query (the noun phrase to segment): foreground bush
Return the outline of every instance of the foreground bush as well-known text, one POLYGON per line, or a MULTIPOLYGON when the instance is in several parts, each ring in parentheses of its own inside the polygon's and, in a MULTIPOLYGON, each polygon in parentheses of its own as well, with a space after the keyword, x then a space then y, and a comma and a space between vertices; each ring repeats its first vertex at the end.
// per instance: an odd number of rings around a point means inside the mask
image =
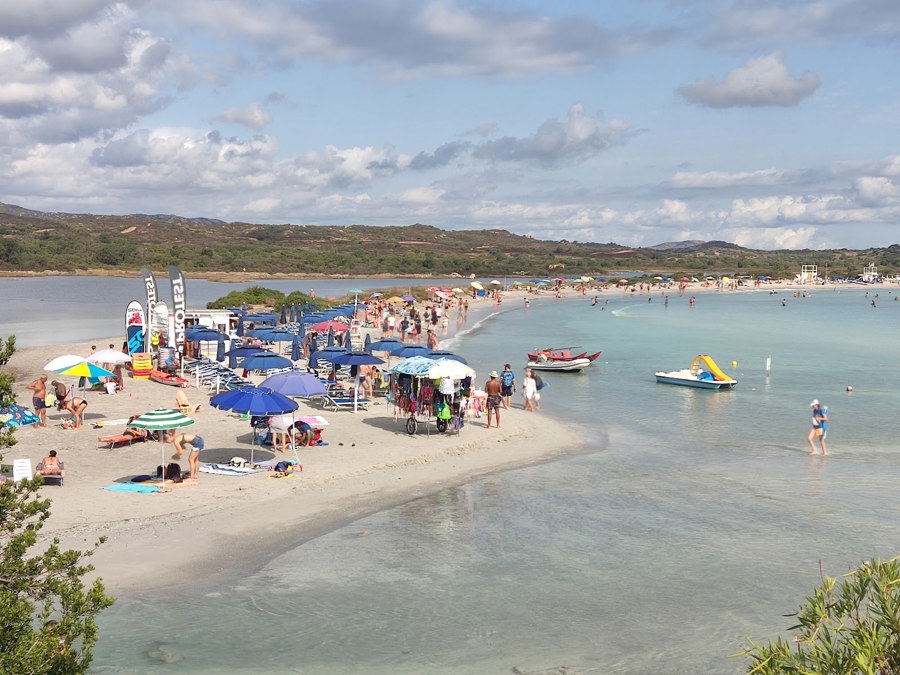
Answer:
POLYGON ((797 632, 792 643, 780 638, 764 646, 750 643, 744 654, 752 656, 753 663, 746 672, 764 675, 790 673, 891 675, 900 673, 900 561, 900 557, 887 561, 873 560, 846 574, 840 581, 826 576, 797 613, 798 624, 788 629, 797 632))

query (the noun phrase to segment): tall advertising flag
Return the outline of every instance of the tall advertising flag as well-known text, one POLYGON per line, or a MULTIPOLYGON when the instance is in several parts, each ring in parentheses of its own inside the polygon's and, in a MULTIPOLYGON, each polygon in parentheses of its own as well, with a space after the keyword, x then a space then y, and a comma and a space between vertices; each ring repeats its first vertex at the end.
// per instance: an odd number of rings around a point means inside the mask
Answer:
POLYGON ((157 292, 155 279, 151 271, 146 268, 141 268, 141 274, 145 282, 147 302, 146 305, 146 313, 148 328, 145 332, 145 340, 144 351, 149 353, 151 350, 151 338, 153 323, 153 318, 155 315, 155 309, 157 302, 157 292))
POLYGON ((175 346, 178 354, 184 355, 185 333, 186 301, 186 294, 184 277, 180 270, 177 266, 172 265, 168 266, 173 298, 172 319, 175 336, 175 346))

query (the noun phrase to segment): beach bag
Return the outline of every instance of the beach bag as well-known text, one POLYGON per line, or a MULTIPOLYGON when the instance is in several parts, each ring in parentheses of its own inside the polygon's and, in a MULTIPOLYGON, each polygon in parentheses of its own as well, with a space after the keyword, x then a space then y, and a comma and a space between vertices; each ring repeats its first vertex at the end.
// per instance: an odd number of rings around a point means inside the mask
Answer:
POLYGON ((533 377, 534 380, 536 385, 536 390, 539 391, 543 389, 544 385, 544 384, 541 378, 536 374, 534 374, 533 377))
MULTIPOLYGON (((180 464, 172 462, 167 465, 166 464, 164 480, 171 480, 176 483, 182 483, 182 476, 180 464)), ((163 466, 158 464, 156 473, 157 477, 161 477, 163 473, 163 466)))
POLYGON ((57 397, 54 391, 51 391, 46 394, 44 402, 46 407, 51 408, 57 405, 58 402, 57 397))

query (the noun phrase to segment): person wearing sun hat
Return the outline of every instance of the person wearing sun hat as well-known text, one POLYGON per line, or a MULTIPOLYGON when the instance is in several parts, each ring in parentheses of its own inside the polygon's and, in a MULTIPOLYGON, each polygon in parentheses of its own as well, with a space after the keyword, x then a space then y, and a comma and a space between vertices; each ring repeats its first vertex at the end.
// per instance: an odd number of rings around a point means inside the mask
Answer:
POLYGON ((500 409, 502 406, 502 398, 501 394, 502 388, 501 382, 499 378, 499 374, 496 370, 492 370, 489 375, 490 379, 484 386, 484 390, 487 396, 486 404, 487 412, 487 428, 491 428, 491 415, 494 414, 496 422, 496 427, 500 427, 500 409))
POLYGON ((809 454, 814 455, 818 454, 814 439, 818 437, 823 456, 827 455, 826 437, 827 435, 827 408, 821 405, 818 399, 814 399, 809 406, 813 409, 812 426, 807 439, 811 449, 809 454))

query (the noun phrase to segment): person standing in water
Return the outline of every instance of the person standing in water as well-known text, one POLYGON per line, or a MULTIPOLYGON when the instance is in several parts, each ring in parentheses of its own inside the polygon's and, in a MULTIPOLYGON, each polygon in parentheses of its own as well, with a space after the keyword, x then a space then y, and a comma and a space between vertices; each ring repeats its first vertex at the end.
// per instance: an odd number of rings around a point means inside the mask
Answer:
POLYGON ((814 438, 818 438, 823 456, 827 455, 826 436, 827 438, 827 424, 828 420, 826 407, 822 406, 818 400, 815 400, 810 404, 813 410, 812 427, 808 436, 807 441, 811 448, 810 454, 814 455, 818 454, 814 438))

